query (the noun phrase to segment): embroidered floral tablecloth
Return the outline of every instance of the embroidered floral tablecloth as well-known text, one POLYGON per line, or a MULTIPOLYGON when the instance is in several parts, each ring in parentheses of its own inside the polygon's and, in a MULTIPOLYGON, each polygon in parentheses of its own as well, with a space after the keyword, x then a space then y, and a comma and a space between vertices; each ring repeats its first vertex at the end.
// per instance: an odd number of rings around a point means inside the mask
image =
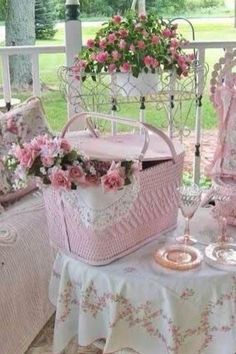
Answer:
MULTIPOLYGON (((180 216, 178 228, 132 254, 121 259, 109 265, 100 267, 89 266, 59 253, 55 261, 49 290, 51 302, 57 306, 54 340, 54 347, 55 353, 60 353, 74 336, 78 336, 78 342, 85 347, 100 338, 106 338, 104 353, 113 353, 125 348, 130 348, 141 354, 236 354, 236 273, 223 271, 212 268, 203 263, 201 267, 187 272, 178 272, 162 268, 153 262, 153 254, 156 248, 165 242, 173 242, 174 237, 183 231, 183 221, 180 216)), ((192 232, 199 240, 198 247, 203 250, 206 244, 217 236, 217 225, 208 209, 200 209, 192 221, 192 232)), ((230 233, 236 240, 236 229, 231 228, 230 233)))

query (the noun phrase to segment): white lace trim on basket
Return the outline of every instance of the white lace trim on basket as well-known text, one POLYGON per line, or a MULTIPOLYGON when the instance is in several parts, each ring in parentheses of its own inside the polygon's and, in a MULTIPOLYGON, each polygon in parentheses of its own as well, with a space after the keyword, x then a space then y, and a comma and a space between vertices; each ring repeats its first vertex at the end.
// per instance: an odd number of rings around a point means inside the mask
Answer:
POLYGON ((117 223, 130 209, 138 196, 139 190, 139 184, 136 178, 131 184, 116 192, 104 192, 100 186, 85 188, 80 188, 74 191, 66 192, 62 192, 62 197, 65 203, 69 203, 74 209, 83 224, 88 228, 96 230, 105 228, 114 223, 114 219, 117 223))

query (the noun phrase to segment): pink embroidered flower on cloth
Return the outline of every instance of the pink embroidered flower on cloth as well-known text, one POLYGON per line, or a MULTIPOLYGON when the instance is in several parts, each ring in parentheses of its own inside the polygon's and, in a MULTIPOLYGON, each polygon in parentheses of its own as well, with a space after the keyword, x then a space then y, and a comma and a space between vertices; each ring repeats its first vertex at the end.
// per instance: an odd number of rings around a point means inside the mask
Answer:
POLYGON ((18 128, 16 120, 13 118, 15 117, 9 116, 6 123, 7 130, 13 134, 19 135, 18 134, 18 128))

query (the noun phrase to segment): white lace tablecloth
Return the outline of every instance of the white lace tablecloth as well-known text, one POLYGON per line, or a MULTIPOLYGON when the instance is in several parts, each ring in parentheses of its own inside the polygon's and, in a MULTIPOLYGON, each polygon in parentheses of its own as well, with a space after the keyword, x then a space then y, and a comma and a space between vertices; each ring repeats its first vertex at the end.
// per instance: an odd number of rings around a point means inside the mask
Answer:
MULTIPOLYGON (((89 266, 62 254, 58 254, 53 270, 50 287, 50 299, 57 307, 54 341, 55 354, 61 352, 73 337, 78 336, 78 341, 81 346, 87 346, 100 338, 105 338, 104 353, 112 353, 126 348, 130 348, 141 354, 236 354, 236 273, 223 271, 212 268, 203 263, 201 267, 185 272, 178 272, 162 268, 153 262, 153 254, 156 248, 163 242, 173 242, 173 238, 183 232, 183 221, 180 216, 178 228, 174 231, 134 253, 106 266, 99 267, 89 266)), ((200 242, 197 246, 202 250, 217 234, 217 225, 208 209, 200 209, 192 221, 191 226, 192 234, 197 237, 200 242)), ((230 228, 230 234, 236 238, 236 229, 230 228)))

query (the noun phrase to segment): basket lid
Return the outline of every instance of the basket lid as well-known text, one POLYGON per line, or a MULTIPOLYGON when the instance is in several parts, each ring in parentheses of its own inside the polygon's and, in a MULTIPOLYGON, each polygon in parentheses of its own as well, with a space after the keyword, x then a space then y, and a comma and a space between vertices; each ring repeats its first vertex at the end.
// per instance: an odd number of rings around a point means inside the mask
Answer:
MULTIPOLYGON (((97 138, 92 137, 87 134, 85 135, 79 134, 76 132, 66 134, 66 136, 73 145, 75 147, 92 159, 96 159, 104 161, 135 159, 138 159, 144 139, 143 135, 123 133, 112 136, 104 136, 97 138)), ((148 149, 144 157, 143 161, 163 161, 172 159, 171 151, 165 142, 158 136, 150 133, 150 141, 148 149)), ((182 145, 178 142, 174 142, 174 144, 177 155, 181 154, 184 150, 182 145)))

